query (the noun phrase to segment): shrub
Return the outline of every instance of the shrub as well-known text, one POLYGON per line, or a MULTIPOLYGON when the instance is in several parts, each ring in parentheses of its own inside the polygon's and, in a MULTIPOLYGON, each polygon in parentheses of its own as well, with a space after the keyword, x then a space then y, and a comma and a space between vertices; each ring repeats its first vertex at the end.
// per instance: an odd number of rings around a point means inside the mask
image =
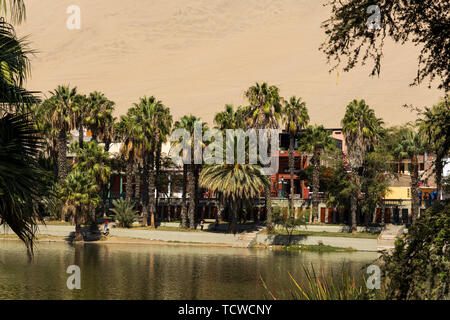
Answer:
POLYGON ((442 201, 429 209, 418 218, 405 237, 396 241, 394 251, 383 255, 382 260, 384 261, 383 272, 386 279, 387 299, 450 299, 450 201, 442 201))
POLYGON ((135 221, 136 217, 136 211, 134 211, 134 205, 129 199, 121 198, 117 200, 113 200, 113 206, 115 207, 110 210, 115 213, 115 219, 120 221, 119 222, 119 227, 123 227, 127 228, 131 227, 132 223, 135 221))

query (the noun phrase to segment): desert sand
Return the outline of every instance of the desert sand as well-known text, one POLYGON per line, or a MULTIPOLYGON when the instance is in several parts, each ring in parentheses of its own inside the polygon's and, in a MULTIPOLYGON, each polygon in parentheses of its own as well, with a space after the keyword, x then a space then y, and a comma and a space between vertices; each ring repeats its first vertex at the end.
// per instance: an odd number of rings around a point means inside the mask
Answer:
POLYGON ((17 29, 20 36, 28 35, 32 48, 38 51, 32 59, 32 73, 26 88, 47 93, 61 83, 77 86, 81 92, 102 91, 117 104, 117 116, 124 113, 141 96, 155 95, 171 108, 175 120, 187 113, 195 114, 210 123, 215 113, 223 108, 226 103, 245 104, 244 91, 257 81, 266 81, 279 87, 282 95, 287 98, 293 95, 301 96, 307 103, 312 123, 321 123, 328 127, 339 127, 347 104, 354 98, 364 98, 389 125, 402 124, 416 116, 403 108, 402 104, 431 105, 437 101, 442 92, 428 88, 426 84, 419 87, 409 87, 416 72, 418 48, 388 44, 385 50, 381 77, 369 78, 369 68, 359 68, 349 73, 329 73, 326 58, 318 49, 325 36, 319 25, 329 16, 329 9, 322 6, 323 0, 63 0, 27 1, 27 21, 17 29), (65 24, 69 16, 65 10, 71 5, 78 5, 81 10, 81 30, 69 30, 65 24))

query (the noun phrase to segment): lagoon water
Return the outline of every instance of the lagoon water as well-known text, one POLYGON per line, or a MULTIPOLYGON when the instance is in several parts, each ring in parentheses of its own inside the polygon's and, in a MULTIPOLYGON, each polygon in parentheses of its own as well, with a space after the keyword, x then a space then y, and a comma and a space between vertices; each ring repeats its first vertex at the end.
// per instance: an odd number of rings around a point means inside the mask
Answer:
POLYGON ((281 298, 282 292, 286 293, 293 287, 288 272, 301 282, 306 281, 303 266, 317 270, 323 269, 327 277, 338 277, 344 269, 349 271, 361 284, 365 275, 366 266, 377 258, 377 254, 368 252, 334 252, 330 253, 274 251, 270 250, 166 245, 77 244, 73 245, 65 243, 38 243, 34 259, 30 261, 21 242, 15 241, 0 240, 0 299, 221 299, 263 299, 268 297, 260 279, 263 279, 274 294, 281 298), (66 272, 69 265, 79 265, 81 272, 81 290, 68 290, 66 283, 69 276, 66 272))

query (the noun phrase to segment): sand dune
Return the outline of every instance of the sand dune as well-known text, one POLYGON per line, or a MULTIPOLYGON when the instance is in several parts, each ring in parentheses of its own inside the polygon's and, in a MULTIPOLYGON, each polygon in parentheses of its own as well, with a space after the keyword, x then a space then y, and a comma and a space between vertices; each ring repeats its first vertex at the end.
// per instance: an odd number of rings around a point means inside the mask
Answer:
POLYGON ((436 103, 441 92, 425 87, 408 87, 416 71, 417 48, 409 46, 390 45, 386 48, 381 78, 369 78, 369 69, 359 69, 350 73, 329 74, 325 56, 317 50, 324 37, 319 24, 328 17, 328 9, 315 0, 113 0, 42 0, 27 2, 27 22, 18 29, 20 36, 29 34, 32 47, 39 51, 32 61, 32 76, 26 85, 30 89, 47 92, 60 84, 70 83, 85 92, 100 90, 117 103, 117 115, 124 113, 130 105, 144 95, 155 95, 171 108, 175 119, 187 113, 197 114, 210 123, 213 115, 227 103, 244 104, 243 91, 256 81, 266 81, 279 87, 285 98, 295 94, 305 99, 313 122, 332 127, 338 127, 347 103, 354 98, 364 98, 388 124, 399 124, 412 119, 413 115, 400 106, 406 102, 421 106, 436 103), (66 8, 73 3, 81 8, 81 30, 68 30, 66 8))

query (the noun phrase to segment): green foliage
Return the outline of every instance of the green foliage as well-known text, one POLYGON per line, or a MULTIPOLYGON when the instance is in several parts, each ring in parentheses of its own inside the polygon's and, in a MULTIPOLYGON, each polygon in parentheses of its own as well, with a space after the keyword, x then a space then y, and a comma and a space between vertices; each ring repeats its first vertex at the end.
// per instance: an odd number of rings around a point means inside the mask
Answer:
POLYGON ((234 129, 240 129, 238 128, 244 129, 246 124, 246 109, 240 106, 239 106, 235 112, 234 107, 235 106, 227 104, 224 111, 217 113, 214 118, 214 122, 219 130, 234 129))
POLYGON ((306 225, 305 218, 305 213, 296 216, 296 211, 292 208, 287 207, 281 208, 282 207, 277 207, 273 209, 273 222, 275 225, 279 225, 283 227, 288 235, 288 245, 292 244, 291 243, 292 235, 296 228, 302 225, 306 225))
POLYGON ((306 107, 306 103, 300 98, 295 97, 297 96, 292 96, 289 100, 285 102, 284 108, 282 112, 283 112, 283 122, 285 123, 285 127, 286 131, 293 135, 297 135, 298 131, 302 129, 307 125, 309 121, 309 117, 307 108, 306 107))
POLYGON ((58 195, 63 204, 63 211, 68 217, 72 217, 77 225, 88 222, 89 216, 90 211, 98 205, 100 201, 100 198, 98 193, 99 189, 98 185, 96 183, 95 178, 91 173, 77 170, 73 170, 66 178, 62 184, 58 188, 58 195))
POLYGON ((117 200, 113 200, 113 206, 115 207, 110 210, 115 213, 115 219, 119 221, 119 226, 122 227, 126 228, 130 228, 133 223, 136 219, 136 215, 137 211, 134 211, 134 206, 130 199, 121 198, 117 200))
POLYGON ((279 128, 278 120, 280 120, 282 115, 282 98, 279 94, 279 88, 275 86, 270 86, 265 82, 263 83, 257 83, 246 91, 245 94, 250 104, 246 110, 246 117, 249 127, 259 129, 279 128))
POLYGON ((110 162, 110 157, 108 152, 105 152, 103 147, 99 145, 96 141, 91 141, 84 144, 82 149, 80 148, 78 142, 75 143, 70 146, 70 151, 76 153, 75 162, 73 168, 73 170, 83 171, 94 177, 96 182, 100 187, 100 185, 108 182, 111 173, 110 162))
POLYGON ((42 141, 37 135, 37 133, 27 115, 17 115, 7 114, 0 119, 0 225, 7 224, 27 246, 31 251, 34 238, 34 233, 36 224, 36 220, 40 218, 39 204, 43 195, 50 193, 49 187, 46 181, 47 174, 39 165, 37 161, 38 151, 42 141))
POLYGON ((367 152, 371 151, 379 139, 383 132, 382 127, 383 121, 375 116, 374 110, 368 106, 364 100, 357 100, 355 99, 347 105, 346 111, 342 123, 343 132, 345 136, 350 166, 353 170, 357 170, 362 166, 364 158, 367 152))
POLYGON ((435 205, 420 215, 415 224, 408 230, 408 234, 403 238, 397 240, 393 253, 384 253, 382 257, 383 265, 382 270, 386 279, 387 299, 420 299, 450 299, 450 202, 446 201, 435 205))
MULTIPOLYGON (((289 273, 293 288, 287 292, 281 292, 280 296, 276 296, 268 287, 262 278, 261 279, 263 285, 267 292, 269 297, 275 300, 281 299, 304 300, 367 300, 377 298, 376 293, 368 289, 365 284, 357 285, 355 278, 351 276, 350 271, 343 268, 340 272, 340 276, 336 278, 331 271, 331 275, 325 275, 323 268, 322 267, 318 273, 312 266, 310 270, 303 265, 303 269, 306 276, 306 283, 299 282, 289 273)), ((379 292, 377 296, 381 296, 379 292)))
POLYGON ((343 62, 344 71, 349 71, 359 64, 364 65, 369 60, 373 61, 373 67, 371 75, 380 75, 384 44, 390 39, 400 44, 408 42, 413 43, 422 49, 418 57, 418 69, 413 84, 417 85, 428 78, 430 83, 436 78, 439 82, 438 88, 448 92, 450 84, 448 59, 449 55, 448 33, 450 2, 442 0, 421 0, 397 1, 383 0, 375 2, 371 0, 328 0, 328 5, 331 10, 331 17, 323 22, 322 26, 327 37, 320 49, 325 53, 329 62, 335 62, 332 71, 343 62), (380 11, 379 29, 370 30, 366 24, 373 12, 367 13, 369 6, 376 4, 380 11))

